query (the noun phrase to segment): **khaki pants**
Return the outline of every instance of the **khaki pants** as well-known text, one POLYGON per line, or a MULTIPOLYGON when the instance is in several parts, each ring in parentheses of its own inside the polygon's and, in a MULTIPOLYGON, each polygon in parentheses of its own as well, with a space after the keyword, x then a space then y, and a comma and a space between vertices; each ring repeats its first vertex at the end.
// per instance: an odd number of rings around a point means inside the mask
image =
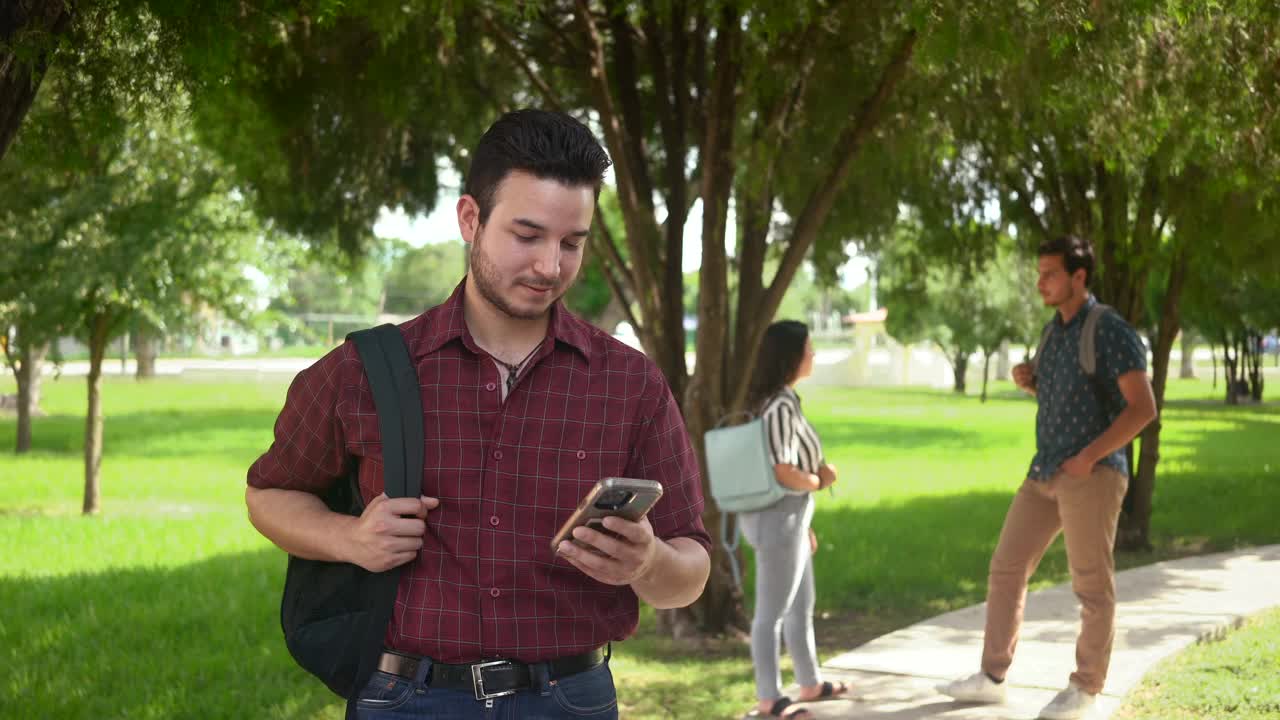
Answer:
POLYGON ((1068 476, 1060 471, 1048 481, 1025 480, 1013 499, 990 565, 982 670, 996 678, 1004 678, 1013 659, 1026 600, 1027 582, 1060 530, 1064 535, 1073 589, 1081 604, 1081 627, 1076 646, 1076 670, 1069 679, 1084 691, 1095 694, 1102 690, 1107 673, 1114 636, 1115 590, 1113 547, 1121 505, 1129 482, 1126 475, 1108 467, 1096 465, 1090 477, 1068 476))

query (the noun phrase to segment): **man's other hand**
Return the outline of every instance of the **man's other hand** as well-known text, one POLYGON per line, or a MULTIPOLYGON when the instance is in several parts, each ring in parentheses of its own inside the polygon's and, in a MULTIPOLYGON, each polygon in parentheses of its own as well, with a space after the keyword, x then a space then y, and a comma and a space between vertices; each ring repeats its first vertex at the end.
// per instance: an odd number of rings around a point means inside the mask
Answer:
POLYGON ((350 554, 349 561, 371 572, 381 572, 404 564, 414 559, 423 544, 428 512, 439 506, 439 499, 423 496, 416 498, 390 498, 384 493, 374 498, 351 527, 349 541, 350 554))
POLYGON ((1013 366, 1012 373, 1012 379, 1017 387, 1027 392, 1035 394, 1035 379, 1031 364, 1026 362, 1013 366))

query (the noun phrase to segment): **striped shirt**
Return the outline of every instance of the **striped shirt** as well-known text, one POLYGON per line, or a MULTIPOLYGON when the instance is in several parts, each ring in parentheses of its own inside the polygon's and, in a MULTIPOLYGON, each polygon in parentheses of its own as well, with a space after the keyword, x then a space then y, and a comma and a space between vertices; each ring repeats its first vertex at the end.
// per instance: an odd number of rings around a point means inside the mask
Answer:
POLYGON ((824 457, 820 440, 815 430, 802 413, 798 395, 789 387, 785 387, 767 401, 761 414, 768 433, 771 455, 775 464, 790 464, 805 472, 817 474, 824 461, 824 457))

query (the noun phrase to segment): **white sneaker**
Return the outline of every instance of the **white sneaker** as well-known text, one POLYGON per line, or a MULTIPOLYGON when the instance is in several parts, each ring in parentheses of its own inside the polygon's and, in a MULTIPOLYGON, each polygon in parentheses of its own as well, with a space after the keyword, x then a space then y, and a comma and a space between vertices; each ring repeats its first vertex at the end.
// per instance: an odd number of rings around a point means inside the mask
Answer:
POLYGON ((953 698, 957 701, 990 704, 1004 703, 1006 696, 1005 684, 992 681, 984 672, 978 672, 970 676, 936 687, 937 691, 953 698))
POLYGON ((1039 717, 1045 720, 1075 720, 1085 717, 1090 711, 1095 703, 1096 695, 1087 693, 1072 683, 1055 697, 1041 712, 1039 717))

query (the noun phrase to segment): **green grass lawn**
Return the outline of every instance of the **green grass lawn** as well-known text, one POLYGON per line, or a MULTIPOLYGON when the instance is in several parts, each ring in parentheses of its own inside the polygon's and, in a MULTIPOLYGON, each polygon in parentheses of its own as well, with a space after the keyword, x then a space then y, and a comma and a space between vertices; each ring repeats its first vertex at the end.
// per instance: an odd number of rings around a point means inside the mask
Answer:
POLYGON ((1280 716, 1280 609, 1274 609, 1248 621, 1219 640, 1197 645, 1159 664, 1130 695, 1125 705, 1115 717, 1119 720, 1207 720, 1221 718, 1236 720, 1273 720, 1280 716))
MULTIPOLYGON (((205 382, 108 380, 103 388, 106 419, 102 516, 81 518, 84 380, 70 377, 45 384, 44 417, 36 421, 34 451, 20 458, 10 454, 16 428, 11 416, 0 421, 0 718, 339 718, 341 708, 323 688, 291 664, 279 633, 278 604, 285 559, 247 523, 242 501, 244 470, 268 444, 286 381, 205 382)), ((834 495, 821 494, 815 525, 824 545, 816 558, 820 649, 824 658, 912 621, 982 600, 987 563, 1007 505, 1031 458, 1034 405, 1000 382, 988 404, 935 391, 801 388, 806 407, 842 475, 834 495)), ((1280 405, 1224 408, 1206 382, 1184 381, 1171 387, 1153 527, 1155 552, 1118 559, 1123 567, 1190 553, 1280 541, 1273 510, 1280 499, 1280 405)), ((614 663, 624 718, 737 717, 753 700, 748 648, 740 637, 688 646, 655 637, 651 612, 644 614, 639 636, 616 647, 614 663)), ((1068 577, 1060 541, 1048 554, 1034 583, 1055 585, 1068 577)), ((12 392, 12 380, 4 380, 0 392, 12 392)))

